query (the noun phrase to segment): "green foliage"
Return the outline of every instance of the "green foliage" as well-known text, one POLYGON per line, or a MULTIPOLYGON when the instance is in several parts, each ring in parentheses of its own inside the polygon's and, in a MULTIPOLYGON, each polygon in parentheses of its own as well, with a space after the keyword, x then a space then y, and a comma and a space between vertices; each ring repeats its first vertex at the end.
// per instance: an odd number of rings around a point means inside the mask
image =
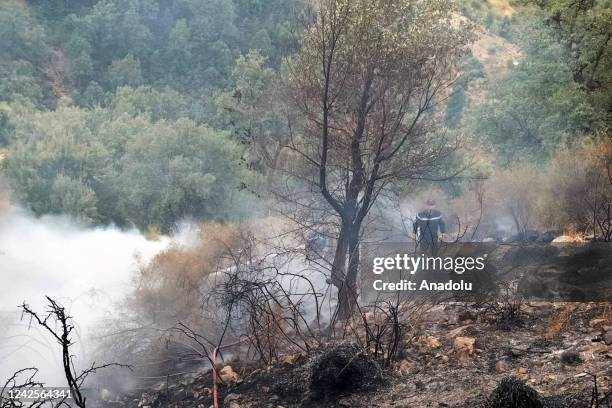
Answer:
POLYGON ((583 0, 538 0, 534 1, 524 0, 526 4, 534 4, 542 9, 546 14, 546 23, 552 28, 558 41, 567 49, 574 79, 578 83, 585 85, 589 92, 596 93, 598 97, 604 97, 608 102, 612 101, 610 95, 612 80, 612 58, 610 42, 612 38, 612 2, 608 0, 599 1, 583 0))
POLYGON ((126 113, 131 116, 143 115, 147 116, 150 120, 156 122, 163 119, 172 120, 177 120, 185 117, 197 120, 201 115, 201 108, 191 98, 176 91, 168 88, 161 90, 146 86, 141 86, 136 88, 128 87, 120 87, 109 99, 108 104, 110 109, 117 114, 126 113))
POLYGON ((104 90, 96 81, 92 81, 85 89, 79 99, 81 105, 92 108, 92 107, 99 106, 104 104, 105 96, 104 90))
POLYGON ((118 180, 120 196, 123 200, 127 217, 141 227, 155 225, 166 231, 173 227, 176 221, 186 217, 225 221, 232 218, 231 207, 232 198, 236 196, 240 171, 238 165, 239 156, 233 144, 229 142, 227 135, 217 133, 206 127, 198 126, 189 120, 182 119, 174 123, 162 122, 151 127, 148 137, 139 138, 129 145, 122 162, 118 180))
POLYGON ((98 2, 90 8, 85 8, 81 13, 68 15, 64 20, 63 33, 65 47, 73 62, 79 88, 84 91, 90 81, 98 81, 103 74, 108 76, 107 91, 122 85, 136 86, 144 82, 171 87, 181 92, 197 96, 203 92, 222 88, 227 86, 235 58, 253 48, 257 48, 278 66, 283 51, 290 48, 287 23, 300 4, 299 0, 276 0, 259 3, 227 0, 179 0, 171 3, 158 0, 109 0, 98 2))
POLYGON ((60 173, 56 177, 51 186, 49 199, 51 208, 58 213, 70 215, 84 223, 93 224, 97 219, 98 215, 96 205, 96 196, 94 191, 81 180, 75 179, 60 173))
POLYGON ((76 216, 83 216, 84 220, 89 221, 97 218, 95 207, 95 199, 91 194, 90 187, 95 181, 97 170, 104 166, 104 147, 88 126, 86 113, 73 108, 66 108, 53 113, 32 112, 15 118, 15 142, 11 144, 5 164, 5 169, 10 183, 19 199, 26 204, 37 214, 53 213, 60 214, 66 211, 76 216), (76 206, 80 203, 85 205, 81 210, 76 206), (62 198, 63 193, 68 195, 62 198))
POLYGON ((46 20, 51 20, 51 22, 60 20, 70 13, 75 13, 79 12, 85 8, 93 6, 98 0, 28 0, 27 3, 36 8, 41 17, 46 20))
POLYGON ((10 120, 10 107, 4 103, 0 103, 0 147, 5 147, 10 141, 11 136, 14 131, 14 127, 10 120))
POLYGON ((45 92, 43 83, 44 77, 38 67, 44 64, 48 57, 48 47, 43 26, 30 16, 27 9, 18 0, 7 0, 0 2, 0 57, 0 101, 11 101, 25 99, 37 103, 42 103, 45 96, 45 92))
POLYGON ((186 119, 152 122, 145 116, 132 115, 100 109, 89 111, 73 108, 62 108, 52 112, 41 112, 22 110, 13 120, 15 128, 11 144, 4 164, 6 174, 17 198, 37 214, 70 214, 85 223, 113 223, 124 226, 135 225, 144 230, 150 226, 156 226, 165 232, 173 228, 176 222, 184 218, 227 220, 237 216, 236 205, 232 206, 232 199, 238 196, 238 185, 247 179, 240 166, 239 156, 236 147, 225 134, 217 132, 186 119))
POLYGON ((523 53, 517 65, 510 65, 509 69, 488 79, 484 87, 489 93, 472 108, 470 115, 470 125, 473 133, 478 135, 493 145, 502 155, 507 162, 522 157, 545 156, 559 145, 569 145, 582 134, 591 132, 603 126, 603 107, 593 105, 586 89, 574 80, 570 59, 564 46, 558 43, 552 30, 541 25, 538 17, 529 19, 525 16, 521 24, 517 23, 515 37, 520 42, 523 53))
POLYGON ((462 75, 453 85, 452 90, 447 102, 446 123, 448 127, 454 128, 458 127, 462 119, 468 98, 468 88, 472 80, 484 77, 484 67, 478 60, 471 55, 465 57, 461 67, 462 75))
POLYGON ((266 59, 259 50, 253 50, 247 54, 237 59, 231 77, 232 86, 217 96, 216 102, 220 126, 231 130, 235 140, 244 145, 248 146, 247 157, 251 167, 271 177, 272 171, 276 166, 283 147, 289 138, 290 132, 289 125, 293 118, 293 114, 282 93, 283 86, 280 73, 266 66, 266 59))
MULTIPOLYGON (((0 147, 8 153, 2 166, 18 200, 37 214, 67 213, 87 223, 112 223, 167 230, 183 217, 225 220, 240 216, 242 209, 226 203, 238 203, 236 186, 249 184, 254 176, 241 165, 270 177, 290 136, 302 137, 303 116, 288 107, 287 73, 281 59, 297 51, 303 39, 295 23, 310 3, 296 0, 2 0, 0 6, 0 147)), ((463 14, 492 33, 511 41, 520 51, 517 65, 486 70, 473 56, 466 57, 460 70, 464 73, 453 85, 443 112, 448 127, 498 151, 506 163, 520 156, 544 157, 559 146, 611 126, 612 80, 610 45, 612 14, 610 1, 539 0, 519 0, 513 17, 503 15, 486 0, 473 0, 461 3, 463 14)), ((353 41, 359 55, 379 55, 396 64, 398 76, 409 69, 400 61, 423 44, 433 47, 452 44, 455 39, 432 26, 433 14, 447 12, 442 2, 397 2, 398 25, 407 29, 376 23, 380 40, 360 43, 382 11, 376 2, 352 2, 365 10, 363 19, 355 18, 353 41), (410 18, 427 3, 438 4, 432 15, 417 21, 410 18)), ((300 70, 316 72, 318 60, 305 58, 300 70)), ((357 90, 349 84, 357 82, 350 75, 338 95, 357 90)), ((337 0, 341 8, 349 3, 337 0)))
POLYGON ((113 89, 123 85, 132 86, 139 86, 143 81, 140 61, 136 59, 129 53, 124 59, 113 61, 109 67, 107 76, 109 84, 113 89))

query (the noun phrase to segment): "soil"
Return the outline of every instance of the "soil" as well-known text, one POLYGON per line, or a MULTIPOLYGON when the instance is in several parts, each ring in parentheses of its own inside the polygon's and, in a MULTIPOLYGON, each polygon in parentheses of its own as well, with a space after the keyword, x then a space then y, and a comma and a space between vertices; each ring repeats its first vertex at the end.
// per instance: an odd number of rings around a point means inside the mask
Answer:
MULTIPOLYGON (((232 408, 381 407, 414 408, 425 407, 484 408, 527 407, 561 408, 570 407, 591 407, 593 388, 596 379, 601 406, 606 406, 601 400, 612 387, 612 306, 608 303, 568 303, 530 302, 522 305, 520 314, 514 322, 501 324, 485 309, 456 304, 437 305, 427 313, 420 328, 420 337, 406 345, 402 359, 383 371, 379 371, 376 364, 366 360, 357 352, 350 358, 351 349, 344 348, 339 358, 335 351, 339 345, 328 345, 307 355, 290 356, 282 363, 266 366, 238 361, 227 362, 239 376, 238 383, 219 386, 219 406, 232 408), (340 357, 352 371, 345 381, 326 382, 321 370, 335 370, 337 366, 323 359, 331 356, 337 362, 340 357), (458 339, 468 345, 466 349, 458 349, 458 339)), ((208 408, 212 406, 210 370, 202 369, 200 373, 173 385, 160 384, 147 393, 124 397, 121 401, 107 402, 104 406, 147 407, 187 407, 208 408)))

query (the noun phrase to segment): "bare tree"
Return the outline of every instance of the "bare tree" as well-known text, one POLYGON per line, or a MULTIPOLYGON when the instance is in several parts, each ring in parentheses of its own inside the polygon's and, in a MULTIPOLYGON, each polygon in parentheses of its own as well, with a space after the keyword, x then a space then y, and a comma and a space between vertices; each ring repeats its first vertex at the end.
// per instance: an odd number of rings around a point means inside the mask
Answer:
MULTIPOLYGON (((448 163, 446 159, 458 148, 458 141, 437 132, 435 102, 444 98, 455 77, 455 67, 471 38, 471 29, 454 16, 452 4, 446 0, 373 0, 319 0, 318 14, 311 25, 306 28, 301 51, 289 64, 292 98, 305 120, 303 135, 292 135, 287 147, 291 154, 283 171, 295 180, 291 188, 295 190, 295 184, 304 186, 311 203, 301 203, 302 208, 319 211, 315 218, 330 216, 337 220, 338 229, 337 242, 331 272, 331 281, 339 290, 338 317, 344 319, 350 315, 356 300, 356 283, 359 260, 359 246, 364 220, 381 192, 393 181, 439 178, 448 163), (313 191, 321 194, 322 202, 311 199, 313 191)), ((293 191, 282 197, 297 202, 300 196, 293 191)))
POLYGON ((94 363, 88 368, 78 373, 73 363, 73 357, 70 352, 70 348, 74 344, 71 336, 74 330, 74 326, 71 321, 71 317, 66 313, 65 308, 58 303, 53 299, 47 296, 49 307, 45 316, 41 316, 30 308, 25 302, 21 305, 24 315, 28 316, 52 335, 61 347, 62 359, 62 363, 66 380, 71 391, 72 397, 76 405, 81 408, 86 408, 86 398, 82 392, 82 385, 88 376, 100 369, 113 366, 128 367, 117 363, 98 365, 94 363))

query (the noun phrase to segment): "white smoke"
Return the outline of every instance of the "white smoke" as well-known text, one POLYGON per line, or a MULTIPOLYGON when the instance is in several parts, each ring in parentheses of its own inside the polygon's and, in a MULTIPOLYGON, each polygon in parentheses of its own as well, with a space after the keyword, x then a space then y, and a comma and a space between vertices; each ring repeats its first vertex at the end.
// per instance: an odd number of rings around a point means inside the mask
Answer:
POLYGON ((100 228, 85 228, 67 217, 51 216, 36 218, 19 209, 12 208, 0 214, 0 324, 3 328, 0 338, 0 384, 17 369, 33 366, 40 368, 38 379, 51 385, 62 385, 61 368, 57 346, 47 333, 42 332, 33 322, 29 329, 29 320, 21 317, 19 306, 25 301, 35 310, 44 313, 46 306, 46 295, 63 304, 78 326, 74 338, 77 342, 73 351, 79 356, 87 347, 81 340, 85 338, 88 328, 104 315, 112 312, 112 305, 129 291, 131 278, 139 262, 145 262, 169 245, 171 239, 165 236, 156 241, 149 241, 137 231, 122 231, 114 227, 100 228))

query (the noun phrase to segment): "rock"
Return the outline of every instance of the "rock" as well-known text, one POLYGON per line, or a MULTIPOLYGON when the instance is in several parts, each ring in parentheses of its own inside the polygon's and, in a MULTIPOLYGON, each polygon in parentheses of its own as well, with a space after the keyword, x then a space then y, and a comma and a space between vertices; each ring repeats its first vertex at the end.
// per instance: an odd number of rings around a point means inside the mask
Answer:
POLYGON ((521 367, 517 369, 517 375, 518 379, 525 381, 526 380, 530 377, 529 376, 527 368, 523 367, 521 367))
POLYGON ((237 401, 240 399, 240 395, 233 393, 229 393, 224 399, 224 403, 227 404, 230 402, 237 401))
POLYGON ((519 345, 515 345, 510 348, 510 353, 512 357, 519 357, 523 355, 529 350, 529 346, 528 345, 524 345, 518 344, 519 345))
POLYGON ((607 324, 607 319, 603 319, 599 318, 601 319, 593 319, 589 322, 589 326, 593 328, 601 328, 607 324))
POLYGON ((239 381, 239 377, 237 373, 234 371, 230 365, 228 365, 224 367, 219 371, 219 376, 222 381, 226 384, 231 384, 236 383, 239 381))
POLYGON ((574 378, 580 378, 584 377, 588 375, 588 373, 584 372, 574 375, 574 378))
POLYGON ((338 400, 338 406, 341 407, 352 407, 354 404, 347 398, 340 398, 342 399, 338 400))
POLYGON ((509 367, 508 363, 502 360, 501 360, 496 363, 495 368, 496 373, 500 374, 505 372, 508 371, 509 367))
POLYGON ((227 406, 227 408, 241 408, 239 404, 235 402, 231 401, 233 402, 230 402, 227 406))
POLYGON ((398 371, 401 373, 399 374, 404 374, 408 373, 411 368, 413 367, 413 363, 409 361, 404 359, 405 360, 400 361, 398 367, 398 371))
POLYGON ((422 352, 428 353, 440 347, 442 345, 441 344, 438 338, 434 336, 425 336, 427 337, 422 337, 420 341, 420 348, 422 352))
POLYGON ((606 345, 612 345, 612 331, 608 331, 603 335, 603 339, 606 345))
POLYGON ((456 337, 454 341, 453 347, 456 354, 457 354, 460 361, 465 361, 469 360, 471 356, 475 353, 475 348, 474 346, 475 342, 475 338, 469 337, 456 337))

